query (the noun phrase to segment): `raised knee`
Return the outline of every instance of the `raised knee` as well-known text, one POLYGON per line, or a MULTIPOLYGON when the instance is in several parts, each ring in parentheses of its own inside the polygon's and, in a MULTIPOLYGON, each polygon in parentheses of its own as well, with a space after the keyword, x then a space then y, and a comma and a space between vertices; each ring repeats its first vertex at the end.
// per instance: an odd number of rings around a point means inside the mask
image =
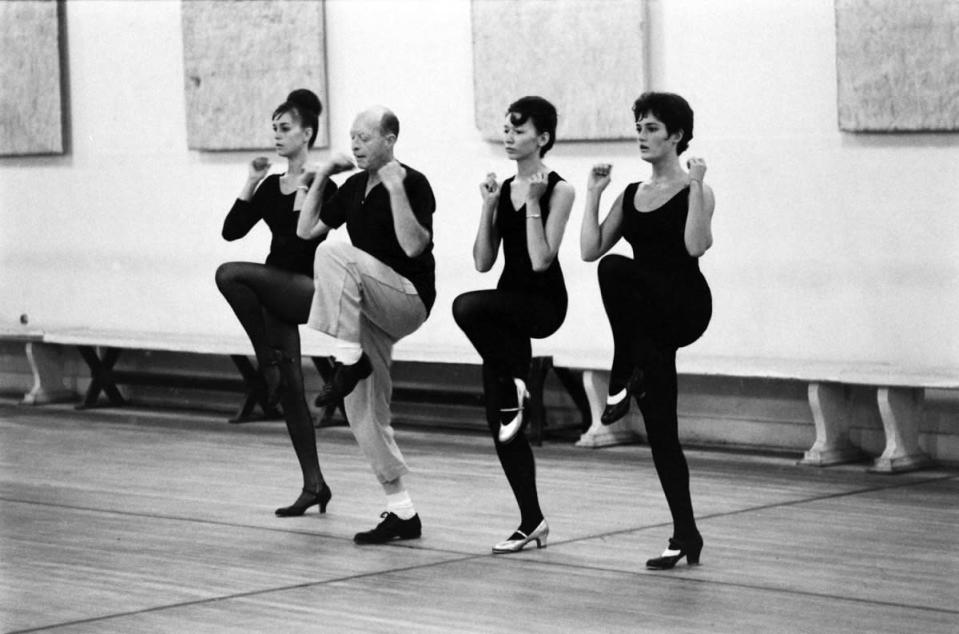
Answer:
POLYGON ((349 249, 353 248, 352 246, 343 242, 326 240, 317 247, 314 258, 314 280, 318 279, 323 274, 329 274, 337 270, 345 268, 351 260, 349 256, 349 249))
POLYGON ((473 323, 480 309, 478 302, 473 298, 469 292, 456 297, 452 305, 452 309, 454 320, 462 329, 473 323))
POLYGON ((325 240, 316 248, 316 258, 318 262, 321 259, 348 259, 351 253, 355 250, 354 246, 343 241, 337 241, 325 240))
POLYGON ((221 290, 226 286, 235 282, 237 278, 238 268, 235 262, 228 262, 220 265, 215 272, 215 280, 217 287, 221 290))
POLYGON ((597 269, 598 276, 601 281, 608 278, 616 276, 629 264, 630 260, 624 256, 617 254, 611 254, 602 258, 599 263, 597 269))

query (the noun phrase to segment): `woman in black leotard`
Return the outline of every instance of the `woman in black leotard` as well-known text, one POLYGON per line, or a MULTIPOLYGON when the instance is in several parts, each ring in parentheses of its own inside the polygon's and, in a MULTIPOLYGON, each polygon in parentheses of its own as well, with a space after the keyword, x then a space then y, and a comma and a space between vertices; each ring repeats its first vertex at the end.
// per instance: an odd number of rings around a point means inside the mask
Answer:
MULTIPOLYGON (((317 134, 321 103, 315 94, 305 88, 292 91, 272 115, 276 153, 288 161, 285 174, 267 175, 271 165, 267 157, 258 157, 251 162, 246 182, 224 222, 222 234, 226 240, 235 240, 244 236, 262 219, 272 232, 271 248, 265 264, 245 262, 229 262, 221 265, 216 272, 216 283, 251 340, 266 387, 268 407, 280 403, 303 476, 303 491, 293 505, 275 510, 278 516, 302 515, 309 506, 318 505, 322 513, 332 494, 320 471, 312 418, 304 394, 298 325, 306 322, 310 310, 313 291, 313 264, 315 251, 321 239, 306 241, 296 237, 296 226, 311 175, 305 168, 309 153, 317 134)), ((323 193, 332 196, 336 187, 331 182, 323 193)))
POLYGON ((643 415, 654 463, 672 515, 674 527, 668 548, 661 556, 647 561, 647 568, 670 569, 684 556, 691 565, 699 562, 703 541, 695 522, 689 490, 689 470, 678 438, 676 350, 699 339, 709 323, 712 307, 710 290, 699 269, 698 260, 712 244, 711 223, 714 206, 713 190, 703 183, 706 167, 702 159, 690 158, 687 173, 678 161, 693 136, 693 112, 683 97, 668 93, 644 93, 633 106, 641 158, 653 167, 649 180, 628 185, 600 225, 597 218, 601 194, 610 181, 610 164, 595 165, 589 177, 587 199, 581 234, 582 259, 592 262, 602 256, 622 237, 632 246, 634 258, 608 254, 599 264, 598 273, 603 302, 612 328, 614 348, 608 401, 601 420, 607 425, 627 414, 631 397, 635 398, 643 415))
POLYGON ((509 106, 504 127, 504 143, 507 156, 517 163, 517 174, 499 185, 493 173, 479 186, 483 201, 480 222, 473 250, 475 266, 480 273, 492 269, 502 240, 505 264, 496 289, 470 292, 458 296, 453 305, 453 317, 483 358, 483 376, 487 418, 501 464, 521 511, 521 524, 507 540, 494 545, 493 553, 517 552, 534 540, 538 547, 545 547, 549 529, 538 504, 533 453, 522 430, 527 399, 526 383, 531 363, 531 338, 544 338, 555 332, 564 320, 568 303, 565 282, 557 256, 575 194, 573 187, 544 165, 542 158, 554 143, 558 115, 551 103, 539 97, 524 97, 509 106))

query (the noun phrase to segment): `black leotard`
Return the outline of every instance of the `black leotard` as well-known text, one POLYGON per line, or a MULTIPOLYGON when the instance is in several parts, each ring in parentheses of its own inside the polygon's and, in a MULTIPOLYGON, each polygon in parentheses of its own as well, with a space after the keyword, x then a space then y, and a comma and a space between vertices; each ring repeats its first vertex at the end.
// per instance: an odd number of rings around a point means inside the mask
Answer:
POLYGON ((622 233, 624 238, 632 247, 635 261, 644 268, 666 271, 698 269, 698 259, 693 257, 688 253, 685 243, 685 227, 688 213, 689 197, 689 190, 688 186, 678 192, 664 204, 656 209, 646 212, 641 212, 636 209, 634 204, 636 192, 640 183, 629 183, 624 192, 622 233))
MULTIPOLYGON (((500 194, 496 220, 496 228, 502 239, 505 264, 497 286, 499 290, 519 291, 544 297, 551 300, 561 314, 565 314, 568 300, 563 273, 557 256, 545 272, 537 272, 533 270, 527 245, 525 204, 518 210, 514 209, 510 195, 511 185, 515 177, 510 177, 503 183, 500 194)), ((556 172, 550 172, 546 189, 539 201, 542 218, 540 220, 545 226, 550 213, 550 199, 557 183, 563 180, 556 172)))

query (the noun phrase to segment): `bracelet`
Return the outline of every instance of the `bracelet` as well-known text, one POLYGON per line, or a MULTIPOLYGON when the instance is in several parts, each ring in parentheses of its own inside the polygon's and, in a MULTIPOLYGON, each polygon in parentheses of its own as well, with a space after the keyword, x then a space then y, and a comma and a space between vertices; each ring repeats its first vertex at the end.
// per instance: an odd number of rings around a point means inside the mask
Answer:
POLYGON ((527 214, 526 216, 526 220, 527 219, 541 218, 541 214, 527 214))
POLYGON ((298 185, 296 189, 299 190, 303 190, 308 192, 310 188, 310 186, 304 185, 298 185))
POLYGON ((699 179, 690 179, 690 184, 692 184, 694 182, 699 183, 701 186, 703 183, 703 181, 699 179))

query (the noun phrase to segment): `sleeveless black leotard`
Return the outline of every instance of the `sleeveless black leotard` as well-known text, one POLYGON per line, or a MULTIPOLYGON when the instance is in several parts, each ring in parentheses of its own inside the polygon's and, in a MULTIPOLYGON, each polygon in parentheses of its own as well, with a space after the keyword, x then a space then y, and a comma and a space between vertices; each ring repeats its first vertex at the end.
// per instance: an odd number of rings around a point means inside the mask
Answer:
POLYGON ((633 249, 634 259, 613 253, 604 257, 598 268, 600 289, 614 339, 614 354, 610 375, 610 394, 623 389, 634 368, 642 369, 642 396, 635 395, 641 411, 654 463, 673 518, 673 538, 687 544, 701 543, 693 511, 689 489, 689 471, 678 436, 676 350, 697 340, 706 329, 712 314, 712 300, 709 287, 699 268, 698 259, 691 256, 686 249, 685 234, 690 192, 686 186, 660 207, 646 212, 637 211, 634 202, 639 183, 632 183, 624 190, 622 205, 622 234, 633 249))
MULTIPOLYGON (((551 301, 561 314, 565 316, 568 300, 564 277, 558 255, 545 271, 537 272, 533 270, 528 251, 526 229, 527 224, 525 204, 518 210, 514 209, 510 195, 512 183, 515 177, 510 177, 503 183, 500 194, 496 220, 496 228, 502 240, 505 264, 497 286, 498 290, 517 291, 539 296, 551 301)), ((556 172, 550 172, 546 189, 539 201, 542 218, 538 219, 545 225, 550 213, 550 199, 557 183, 563 180, 556 172)))
POLYGON ((639 269, 648 289, 672 320, 678 319, 679 323, 674 322, 669 329, 674 336, 672 343, 679 347, 687 345, 701 336, 709 322, 712 311, 710 288, 700 271, 698 259, 688 253, 685 243, 685 233, 690 191, 687 185, 660 207, 647 212, 637 210, 634 203, 639 182, 627 186, 623 195, 623 211, 622 234, 633 250, 635 266, 639 269))

